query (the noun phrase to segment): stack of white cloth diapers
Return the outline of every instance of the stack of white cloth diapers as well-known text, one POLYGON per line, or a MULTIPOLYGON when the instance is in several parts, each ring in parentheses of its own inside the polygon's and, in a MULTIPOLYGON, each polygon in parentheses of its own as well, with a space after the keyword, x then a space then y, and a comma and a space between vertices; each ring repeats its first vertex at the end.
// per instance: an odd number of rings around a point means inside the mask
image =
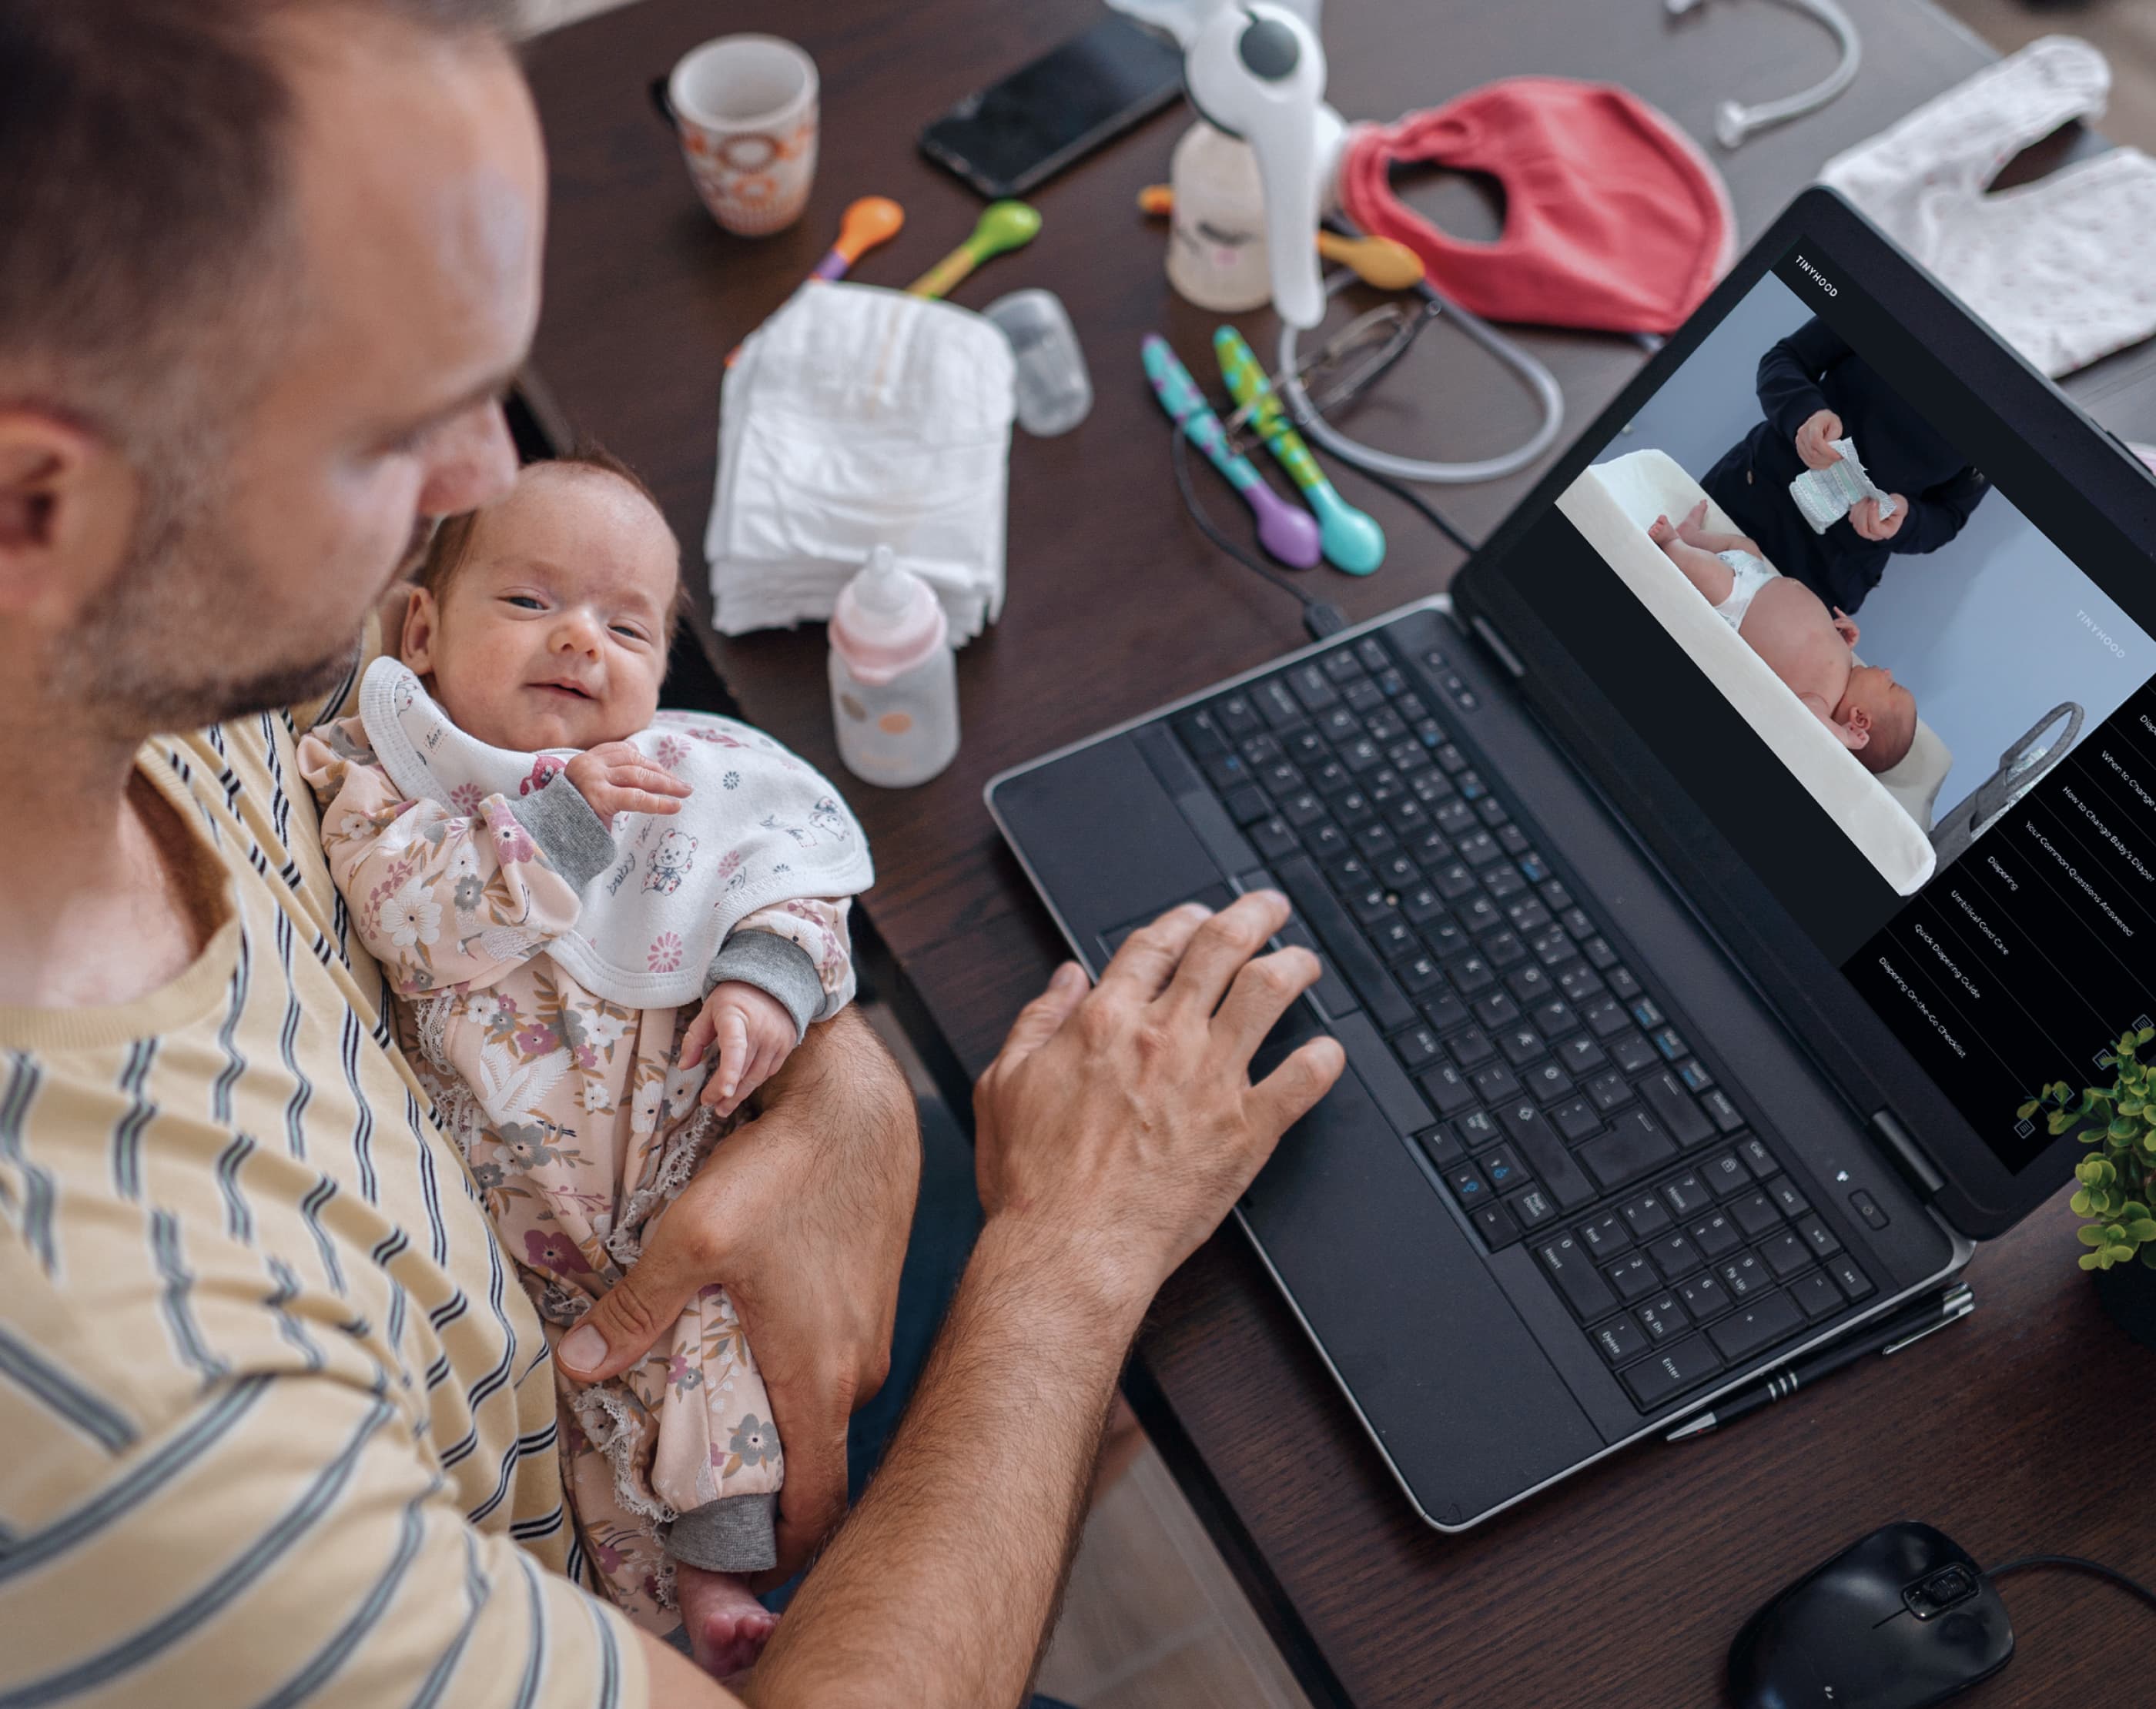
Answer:
POLYGON ((1004 593, 1008 454, 1014 408, 1014 359, 1004 335, 983 317, 947 304, 845 282, 810 282, 747 340, 723 385, 716 490, 706 538, 716 628, 727 635, 829 618, 838 593, 880 542, 938 593, 956 644, 969 639, 999 614, 1004 593))

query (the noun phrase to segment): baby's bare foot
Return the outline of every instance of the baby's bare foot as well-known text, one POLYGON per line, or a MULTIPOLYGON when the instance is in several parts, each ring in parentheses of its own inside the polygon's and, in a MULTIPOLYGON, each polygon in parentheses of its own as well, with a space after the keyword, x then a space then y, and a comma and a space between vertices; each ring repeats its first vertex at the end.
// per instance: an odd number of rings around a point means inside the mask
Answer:
POLYGON ((676 1597, 696 1661, 716 1677, 723 1680, 752 1668, 776 1625, 778 1617, 762 1607, 740 1578, 675 1563, 676 1597))
POLYGON ((1676 531, 1679 537, 1692 544, 1692 536, 1703 531, 1707 512, 1707 501, 1702 498, 1677 526, 1676 531))
POLYGON ((1666 515, 1659 515, 1647 530, 1650 538, 1656 545, 1666 547, 1678 537, 1678 531, 1666 515))

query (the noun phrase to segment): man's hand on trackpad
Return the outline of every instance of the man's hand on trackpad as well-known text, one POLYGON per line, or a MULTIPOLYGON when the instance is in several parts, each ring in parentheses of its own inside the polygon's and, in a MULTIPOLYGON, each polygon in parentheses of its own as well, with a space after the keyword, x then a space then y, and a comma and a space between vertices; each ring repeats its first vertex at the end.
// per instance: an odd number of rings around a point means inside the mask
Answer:
POLYGON ((1223 1219, 1288 1128, 1330 1088, 1345 1065, 1344 1051, 1329 1036, 1308 1039, 1255 1085, 1249 1080, 1252 1056, 1291 1003, 1319 977, 1317 958, 1300 947, 1257 955, 1290 916, 1284 897, 1259 890, 1214 915, 1187 904, 1128 937, 1090 993, 1075 964, 1060 969, 1047 991, 1022 1013, 1000 1055, 976 1085, 977 1162, 983 1204, 991 1220, 1021 1221, 1069 1254, 1070 1280, 1140 1306, 1223 1219))

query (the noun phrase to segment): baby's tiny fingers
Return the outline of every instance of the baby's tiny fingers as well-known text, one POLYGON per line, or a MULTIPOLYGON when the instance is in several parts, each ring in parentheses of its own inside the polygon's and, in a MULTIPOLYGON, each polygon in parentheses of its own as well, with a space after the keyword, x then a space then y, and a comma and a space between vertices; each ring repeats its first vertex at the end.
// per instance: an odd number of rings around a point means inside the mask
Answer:
POLYGON ((622 762, 609 765, 607 779, 618 787, 642 788, 654 793, 685 798, 693 793, 691 785, 663 768, 646 762, 622 762))

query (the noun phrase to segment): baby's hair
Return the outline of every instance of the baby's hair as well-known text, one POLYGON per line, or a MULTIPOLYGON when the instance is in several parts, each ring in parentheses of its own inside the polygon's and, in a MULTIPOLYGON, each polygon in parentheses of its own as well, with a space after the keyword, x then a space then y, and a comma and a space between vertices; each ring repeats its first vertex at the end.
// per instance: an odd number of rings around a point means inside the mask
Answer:
MULTIPOLYGON (((469 556, 482 511, 474 511, 444 517, 437 526, 413 581, 428 592, 439 603, 469 556)), ((613 476, 631 487, 651 508, 663 516, 663 511, 654 493, 632 466, 595 441, 580 440, 567 453, 526 467, 580 468, 613 476)), ((677 579, 676 593, 665 613, 665 637, 670 644, 678 624, 690 608, 685 580, 677 579)))

